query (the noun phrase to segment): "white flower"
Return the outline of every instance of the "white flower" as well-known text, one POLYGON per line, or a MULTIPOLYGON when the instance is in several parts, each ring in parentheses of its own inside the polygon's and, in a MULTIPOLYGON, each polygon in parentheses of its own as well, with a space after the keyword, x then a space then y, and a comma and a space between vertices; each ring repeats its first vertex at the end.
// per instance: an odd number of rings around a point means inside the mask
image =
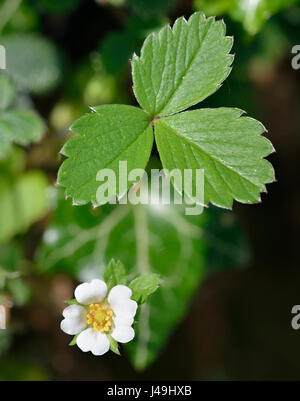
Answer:
POLYGON ((126 343, 132 340, 135 334, 132 327, 137 308, 137 304, 134 300, 130 299, 132 292, 129 287, 122 285, 118 285, 112 288, 107 297, 107 286, 105 282, 96 278, 89 283, 83 283, 76 287, 75 292, 75 298, 80 305, 75 304, 71 305, 64 309, 63 314, 64 318, 61 323, 61 329, 66 333, 72 335, 78 335, 76 342, 79 348, 85 352, 90 351, 95 355, 102 355, 108 351, 110 347, 109 335, 115 340, 122 343, 126 343))

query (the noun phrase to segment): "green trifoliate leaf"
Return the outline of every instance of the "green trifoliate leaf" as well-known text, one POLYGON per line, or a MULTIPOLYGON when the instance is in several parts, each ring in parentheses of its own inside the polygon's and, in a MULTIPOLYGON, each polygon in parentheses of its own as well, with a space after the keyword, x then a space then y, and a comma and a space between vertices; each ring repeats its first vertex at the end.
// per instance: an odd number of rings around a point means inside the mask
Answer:
POLYGON ((233 56, 229 54, 232 47, 232 38, 226 37, 225 24, 221 21, 217 21, 213 18, 206 19, 203 13, 194 13, 187 22, 184 18, 177 19, 172 29, 168 26, 164 27, 159 33, 154 33, 148 36, 142 48, 140 57, 134 55, 132 62, 134 92, 140 105, 153 116, 162 116, 169 115, 187 108, 198 103, 216 91, 229 74, 233 56))
POLYGON ((59 170, 58 183, 66 188, 66 194, 72 197, 75 204, 84 204, 91 201, 95 206, 108 201, 103 200, 97 191, 103 182, 97 181, 98 172, 105 169, 114 170, 116 178, 116 190, 112 197, 124 194, 130 185, 126 177, 125 188, 119 188, 119 161, 127 161, 127 172, 137 168, 144 169, 148 161, 153 143, 153 133, 146 113, 136 107, 121 105, 107 105, 95 107, 95 112, 82 117, 73 124, 72 131, 78 135, 67 142, 62 149, 61 153, 68 157, 59 170))
POLYGON ((12 142, 22 145, 27 145, 31 143, 40 140, 45 131, 45 126, 38 114, 30 110, 8 110, 0 113, 0 158, 5 156, 11 147, 12 142))
POLYGON ((80 137, 70 139, 61 152, 70 158, 62 164, 57 181, 65 187, 67 196, 72 196, 74 204, 84 204, 90 201, 96 206, 106 203, 116 197, 121 197, 128 189, 132 181, 126 177, 126 173, 134 169, 144 169, 148 160, 152 145, 153 137, 150 121, 154 125, 157 144, 164 167, 170 170, 192 170, 194 174, 187 188, 179 185, 175 181, 175 187, 200 204, 211 202, 219 206, 230 208, 234 199, 247 203, 259 201, 261 192, 265 191, 265 184, 274 181, 274 174, 271 165, 264 159, 273 149, 270 143, 260 135, 265 131, 261 124, 251 118, 241 118, 241 112, 236 109, 205 110, 171 116, 199 102, 217 90, 230 71, 232 57, 229 53, 232 46, 232 38, 225 37, 225 24, 212 18, 207 18, 201 13, 194 13, 187 22, 183 17, 177 20, 172 29, 168 25, 159 31, 148 36, 144 43, 140 57, 134 56, 132 61, 134 89, 137 99, 146 112, 129 106, 112 105, 95 107, 95 113, 81 118, 71 127, 80 137), (113 170, 116 187, 112 192, 106 189, 103 177, 106 169, 113 170), (120 188, 119 162, 126 160, 125 184, 120 188), (205 170, 204 191, 198 190, 202 185, 203 176, 195 176, 195 169, 205 170))
POLYGON ((14 87, 10 78, 4 74, 0 74, 0 111, 6 109, 11 105, 14 100, 15 95, 15 91, 14 87))
POLYGON ((138 277, 132 281, 129 285, 129 287, 132 291, 132 295, 131 298, 140 304, 144 303, 150 295, 154 293, 159 287, 160 279, 159 281, 159 276, 156 274, 146 274, 148 275, 143 275, 138 277))
POLYGON ((107 285, 108 289, 108 291, 115 286, 120 284, 124 284, 124 286, 127 282, 126 276, 126 272, 124 267, 120 261, 115 262, 115 261, 116 260, 112 259, 108 266, 104 268, 103 273, 103 278, 107 285))
MULTIPOLYGON (((265 184, 274 181, 274 172, 270 163, 263 159, 273 151, 272 145, 265 137, 261 136, 265 129, 261 123, 249 117, 241 117, 243 112, 237 109, 229 108, 221 108, 217 109, 205 109, 186 112, 155 121, 155 135, 158 148, 164 168, 171 170, 176 169, 204 169, 204 197, 205 203, 210 202, 220 207, 231 208, 234 199, 244 203, 252 203, 260 201, 260 193, 265 191, 265 184)), ((192 194, 188 193, 192 197, 196 192, 196 181, 193 179, 192 194)), ((173 182, 177 188, 179 183, 173 182)))

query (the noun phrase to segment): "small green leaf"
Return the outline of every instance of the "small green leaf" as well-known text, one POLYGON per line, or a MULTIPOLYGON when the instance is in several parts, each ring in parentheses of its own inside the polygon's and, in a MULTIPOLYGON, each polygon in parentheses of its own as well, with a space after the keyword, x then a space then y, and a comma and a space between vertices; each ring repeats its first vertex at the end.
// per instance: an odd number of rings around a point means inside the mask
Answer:
POLYGON ((144 169, 148 161, 153 143, 153 133, 146 113, 135 107, 123 105, 106 105, 94 108, 95 112, 82 117, 73 124, 72 131, 78 135, 67 142, 60 152, 69 158, 63 162, 58 174, 58 183, 66 188, 66 194, 72 197, 75 204, 84 204, 91 201, 95 205, 108 202, 96 196, 97 190, 103 182, 97 181, 97 173, 104 169, 112 169, 116 175, 116 190, 111 197, 122 195, 126 192, 130 184, 126 181, 127 187, 119 189, 119 161, 127 161, 127 171, 138 168, 144 169))
POLYGON ((112 259, 107 267, 104 269, 103 274, 103 278, 107 285, 108 289, 108 291, 112 288, 117 285, 122 284, 126 285, 127 282, 126 277, 126 271, 124 267, 120 261, 115 262, 115 261, 116 260, 112 259))
MULTIPOLYGON (((181 170, 188 169, 204 169, 204 195, 205 203, 210 202, 220 207, 231 208, 234 199, 244 203, 254 203, 260 201, 260 193, 266 191, 265 184, 274 182, 274 172, 270 163, 263 159, 274 151, 271 142, 261 135, 265 130, 262 124, 254 119, 247 117, 242 117, 243 111, 231 108, 219 108, 189 111, 155 121, 155 138, 164 168, 171 170, 176 168, 181 170)), ((193 180, 193 195, 196 191, 196 181, 193 180)))
POLYGON ((80 305, 80 303, 74 298, 75 299, 67 300, 64 302, 67 303, 69 305, 80 305))
POLYGON ((12 103, 14 100, 15 94, 15 90, 11 80, 8 76, 4 74, 0 74, 0 110, 4 110, 8 108, 12 103))
POLYGON ((114 352, 115 354, 120 355, 121 355, 118 347, 118 342, 114 339, 113 338, 110 334, 108 337, 110 342, 110 350, 114 352))
POLYGON ((213 18, 206 19, 203 13, 194 13, 187 22, 184 18, 177 19, 172 29, 167 25, 158 33, 154 33, 148 36, 143 45, 140 57, 134 55, 132 62, 133 86, 135 95, 140 105, 153 116, 164 116, 178 112, 198 103, 216 91, 231 72, 230 66, 233 60, 233 56, 229 54, 233 43, 232 38, 225 36, 225 24, 221 21, 217 21, 213 18))
POLYGON ((154 293, 159 287, 160 280, 158 275, 156 274, 146 274, 148 275, 143 275, 138 277, 132 281, 129 285, 130 289, 132 290, 132 294, 131 298, 140 304, 144 303, 150 295, 154 293))
POLYGON ((73 346, 76 345, 78 334, 76 334, 73 338, 71 342, 70 341, 69 346, 73 346))

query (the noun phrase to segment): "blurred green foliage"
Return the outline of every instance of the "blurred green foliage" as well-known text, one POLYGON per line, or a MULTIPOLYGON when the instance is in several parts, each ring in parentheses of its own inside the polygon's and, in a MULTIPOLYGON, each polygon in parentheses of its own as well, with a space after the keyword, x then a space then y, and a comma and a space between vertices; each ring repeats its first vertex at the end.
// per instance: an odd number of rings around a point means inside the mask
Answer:
POLYGON ((11 360, 3 358, 0 362, 0 381, 42 381, 49 380, 49 376, 42 367, 35 363, 31 363, 27 361, 20 359, 11 360))
POLYGON ((1 134, 0 139, 0 160, 8 153, 11 148, 12 142, 22 145, 28 145, 29 143, 39 141, 45 132, 45 126, 43 121, 33 110, 22 110, 13 105, 16 95, 14 87, 10 79, 6 75, 2 74, 0 76, 0 130, 1 134))
POLYGON ((66 14, 74 11, 79 5, 82 0, 62 0, 64 1, 58 0, 32 0, 32 4, 35 4, 39 10, 44 13, 57 14, 61 15, 62 14, 66 14))
POLYGON ((100 48, 100 55, 105 69, 108 73, 115 74, 123 71, 133 53, 139 51, 140 47, 147 35, 160 29, 165 24, 166 19, 162 17, 147 17, 149 18, 133 16, 128 19, 123 29, 119 31, 112 32, 107 35, 102 42, 100 48))
POLYGON ((45 215, 48 207, 48 203, 46 190, 48 185, 48 179, 42 171, 31 171, 23 172, 22 163, 17 167, 20 160, 22 160, 22 151, 18 149, 13 150, 7 161, 0 162, 0 217, 1 221, 0 232, 0 242, 8 240, 18 233, 26 231, 32 223, 38 220, 45 215), (20 157, 16 164, 13 160, 20 157))
POLYGON ((208 15, 220 16, 221 15, 228 14, 232 19, 240 22, 248 33, 252 35, 256 34, 263 26, 266 21, 273 15, 294 5, 299 4, 299 0, 194 0, 195 9, 203 11, 208 15))
POLYGON ((21 34, 13 33, 2 37, 1 43, 6 48, 6 58, 7 72, 14 80, 18 86, 33 93, 44 93, 56 86, 59 82, 61 74, 61 66, 57 50, 53 43, 47 39, 38 35, 28 34, 21 34))
POLYGON ((58 203, 52 220, 44 234, 42 243, 37 254, 37 259, 41 272, 51 273, 64 271, 84 281, 101 276, 103 267, 113 258, 123 261, 127 274, 133 278, 137 274, 158 273, 163 281, 159 289, 141 309, 135 329, 137 333, 134 341, 125 347, 135 367, 142 370, 155 359, 170 335, 171 331, 184 315, 194 292, 207 273, 226 267, 232 268, 246 264, 248 255, 245 246, 245 239, 233 218, 228 221, 229 212, 216 212, 212 210, 200 216, 185 216, 183 206, 145 205, 133 206, 121 205, 117 206, 107 205, 93 210, 91 206, 73 206, 70 200, 66 201, 59 193, 58 203), (214 255, 212 265, 208 261, 210 252, 214 255), (226 235, 217 235, 226 231, 226 235))
POLYGON ((139 14, 144 15, 163 14, 170 10, 171 7, 175 5, 176 1, 177 0, 154 0, 150 1, 146 0, 127 0, 127 4, 131 7, 132 7, 133 11, 139 14))

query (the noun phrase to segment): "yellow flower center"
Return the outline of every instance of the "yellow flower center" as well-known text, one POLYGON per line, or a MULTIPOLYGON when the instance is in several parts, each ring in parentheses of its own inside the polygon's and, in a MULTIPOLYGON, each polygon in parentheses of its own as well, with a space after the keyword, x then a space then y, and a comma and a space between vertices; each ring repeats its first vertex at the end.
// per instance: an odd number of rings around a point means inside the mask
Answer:
POLYGON ((97 331, 98 330, 102 332, 106 332, 110 331, 112 324, 112 319, 113 313, 111 309, 107 305, 95 304, 90 304, 89 307, 89 312, 87 315, 87 321, 88 325, 92 325, 93 329, 97 331))

